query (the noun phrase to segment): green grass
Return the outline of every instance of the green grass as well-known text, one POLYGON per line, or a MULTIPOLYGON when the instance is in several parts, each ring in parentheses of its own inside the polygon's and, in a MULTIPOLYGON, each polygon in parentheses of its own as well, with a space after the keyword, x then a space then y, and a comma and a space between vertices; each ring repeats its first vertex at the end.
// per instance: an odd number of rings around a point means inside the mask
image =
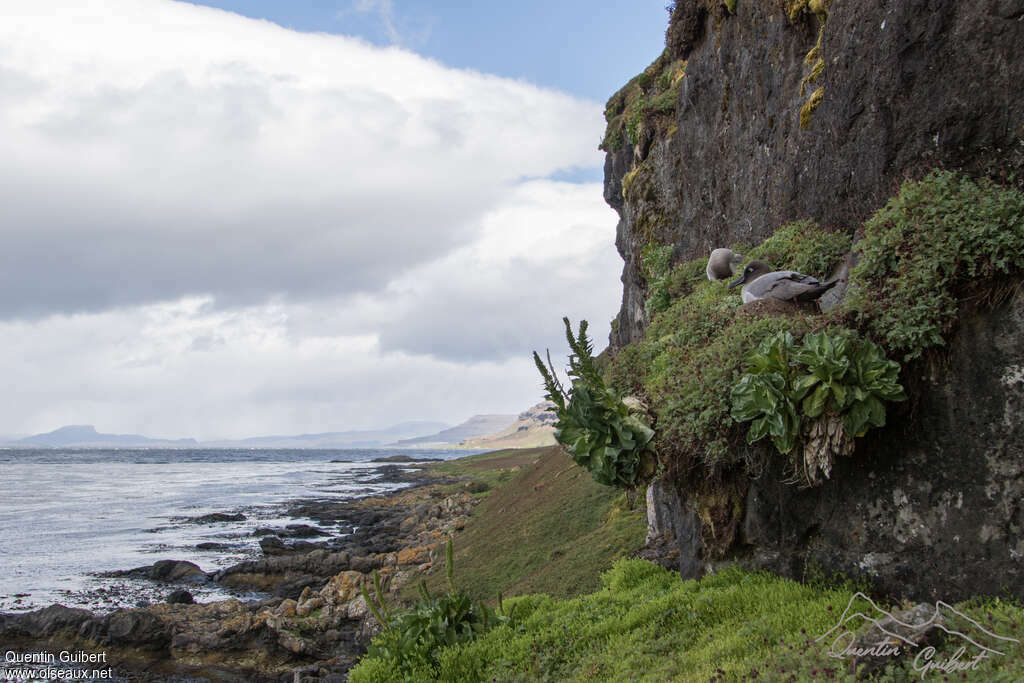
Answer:
MULTIPOLYGON (((560 448, 551 447, 521 451, 503 451, 455 460, 435 466, 440 471, 452 474, 470 474, 477 480, 495 482, 455 540, 456 585, 475 599, 494 601, 499 591, 508 596, 536 592, 568 597, 597 587, 600 572, 610 567, 614 560, 638 549, 643 544, 646 531, 641 500, 636 510, 626 510, 625 497, 619 490, 595 483, 589 473, 573 463, 560 448)), ((431 591, 443 589, 444 572, 435 571, 426 577, 431 591)), ((402 597, 413 599, 414 586, 411 582, 402 597)))
POLYGON ((468 491, 478 497, 485 497, 490 491, 508 481, 521 469, 534 464, 548 450, 545 448, 534 448, 530 449, 507 449, 458 458, 433 465, 430 469, 436 473, 460 478, 459 482, 442 486, 442 492, 449 493, 468 491))
MULTIPOLYGON (((734 567, 697 581, 680 579, 678 575, 642 560, 622 560, 601 577, 602 589, 564 601, 537 594, 505 601, 506 612, 512 612, 513 624, 497 627, 471 642, 440 650, 436 671, 401 672, 413 680, 470 681, 565 681, 864 680, 848 660, 829 657, 829 640, 815 641, 835 625, 856 591, 851 585, 805 585, 763 573, 751 573, 734 567)), ((968 671, 967 681, 1016 681, 1024 674, 1024 646, 997 642, 982 635, 966 621, 957 619, 950 623, 1006 653, 985 661, 976 671, 968 671)), ((1016 603, 988 600, 963 602, 955 607, 996 634, 1023 640, 1024 610, 1016 603)), ((879 680, 896 681, 920 680, 920 674, 912 670, 915 652, 887 659, 876 674, 879 680)), ((351 673, 354 683, 393 680, 401 676, 388 661, 366 659, 351 673)), ((949 657, 961 643, 955 638, 936 644, 939 655, 949 657)), ((867 601, 854 601, 855 611, 870 612, 867 601)), ((927 678, 942 680, 934 671, 927 678)))

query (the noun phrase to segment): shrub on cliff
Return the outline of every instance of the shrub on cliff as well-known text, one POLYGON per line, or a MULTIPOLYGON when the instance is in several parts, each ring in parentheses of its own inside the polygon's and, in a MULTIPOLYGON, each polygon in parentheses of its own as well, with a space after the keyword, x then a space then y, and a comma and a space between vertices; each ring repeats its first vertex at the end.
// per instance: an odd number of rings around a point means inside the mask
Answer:
POLYGON ((653 473, 654 456, 650 447, 654 434, 642 408, 636 404, 625 401, 611 388, 607 386, 595 362, 591 343, 587 336, 587 321, 581 321, 578 334, 574 336, 570 322, 565 318, 566 335, 571 351, 568 374, 572 384, 568 391, 563 388, 549 359, 547 367, 535 351, 534 360, 543 378, 547 400, 554 402, 557 417, 555 437, 568 451, 573 460, 591 473, 595 480, 602 484, 626 488, 636 487, 653 473))
POLYGON ((922 180, 904 182, 899 193, 864 224, 864 237, 855 245, 861 257, 851 274, 847 305, 865 327, 891 352, 901 354, 904 360, 914 359, 930 347, 941 345, 955 322, 964 297, 990 297, 997 278, 1024 271, 1024 193, 983 180, 976 181, 949 171, 935 171, 922 180))

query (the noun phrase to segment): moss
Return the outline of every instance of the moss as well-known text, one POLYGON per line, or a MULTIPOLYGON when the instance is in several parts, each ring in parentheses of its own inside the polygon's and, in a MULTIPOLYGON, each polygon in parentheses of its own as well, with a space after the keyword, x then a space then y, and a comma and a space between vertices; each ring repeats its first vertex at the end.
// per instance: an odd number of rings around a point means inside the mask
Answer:
POLYGON ((732 546, 737 534, 742 516, 742 502, 745 489, 736 477, 731 482, 708 487, 696 495, 696 507, 698 515, 702 522, 702 545, 707 559, 717 559, 723 557, 728 549, 732 546))
POLYGON ((623 198, 626 198, 631 188, 636 177, 640 170, 640 166, 635 166, 623 176, 622 183, 622 194, 623 198))
POLYGON ((649 126, 659 128, 668 127, 666 123, 659 123, 659 119, 667 119, 675 110, 680 84, 686 74, 686 60, 670 60, 667 48, 645 71, 635 77, 608 100, 605 110, 605 117, 608 124, 599 148, 605 151, 612 151, 628 140, 632 144, 637 144, 644 130, 649 126))
POLYGON ((812 221, 806 220, 787 224, 779 228, 760 245, 743 253, 751 259, 764 260, 777 270, 792 270, 822 278, 827 277, 835 270, 852 245, 852 236, 842 232, 825 230, 812 221))
POLYGON ((1019 275, 1024 269, 1024 193, 985 180, 975 181, 951 171, 934 171, 922 180, 905 182, 897 195, 864 224, 864 237, 857 244, 861 259, 850 275, 850 292, 845 305, 889 352, 901 354, 905 361, 915 358, 929 348, 943 345, 956 321, 963 297, 984 301, 1003 278, 1019 275))
POLYGON ((816 83, 824 71, 825 67, 824 61, 819 58, 814 64, 811 71, 801 82, 800 91, 802 97, 806 91, 806 86, 816 83))
POLYGON ((820 104, 824 96, 824 87, 822 86, 812 93, 801 109, 799 119, 801 129, 808 129, 814 112, 820 104))
POLYGON ((791 22, 796 22, 809 15, 815 15, 822 19, 826 16, 832 4, 832 0, 785 0, 785 11, 791 22))

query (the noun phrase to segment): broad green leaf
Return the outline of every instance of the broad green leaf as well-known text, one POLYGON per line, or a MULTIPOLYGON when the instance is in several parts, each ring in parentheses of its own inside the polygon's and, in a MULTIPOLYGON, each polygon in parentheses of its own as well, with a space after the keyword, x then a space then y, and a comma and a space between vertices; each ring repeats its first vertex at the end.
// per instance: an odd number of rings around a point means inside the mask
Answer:
POLYGON ((811 418, 818 418, 824 411, 829 391, 828 387, 824 385, 819 385, 808 397, 803 400, 802 406, 802 410, 805 415, 811 418))

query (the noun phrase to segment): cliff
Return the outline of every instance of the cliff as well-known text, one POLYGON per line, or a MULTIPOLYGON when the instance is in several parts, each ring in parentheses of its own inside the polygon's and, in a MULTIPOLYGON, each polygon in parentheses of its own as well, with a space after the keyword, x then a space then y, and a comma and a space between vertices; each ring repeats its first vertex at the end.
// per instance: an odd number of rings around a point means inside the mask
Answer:
MULTIPOLYGON (((801 578, 824 571, 866 577, 887 594, 954 600, 978 593, 1024 592, 1024 511, 1019 500, 1024 480, 1024 380, 1024 312, 1017 268, 1003 269, 998 277, 961 279, 929 350, 900 348, 880 326, 887 300, 877 297, 875 312, 850 312, 846 320, 903 362, 901 378, 911 397, 908 406, 890 408, 887 427, 870 431, 818 487, 793 486, 786 460, 763 441, 748 447, 730 436, 715 441, 678 437, 718 422, 729 427, 727 382, 739 378, 724 372, 718 387, 699 374, 690 385, 676 377, 645 379, 635 368, 659 354, 663 365, 696 316, 741 318, 722 297, 706 308, 675 312, 674 328, 651 298, 690 292, 679 273, 717 247, 739 244, 764 250, 767 239, 828 242, 859 251, 869 218, 899 192, 901 183, 946 168, 987 188, 1024 188, 1024 64, 1016 47, 1024 43, 1024 7, 1015 2, 823 0, 713 2, 681 0, 672 7, 664 54, 608 101, 604 198, 620 215, 615 242, 624 260, 622 305, 610 339, 620 385, 652 396, 664 476, 648 491, 649 554, 693 577, 722 561, 738 561, 801 578), (668 249, 667 263, 654 267, 660 250, 668 249), (662 341, 646 341, 652 323, 662 341), (780 227, 805 219, 784 234, 780 227)), ((800 333, 826 325, 800 312, 796 324, 755 311, 764 321, 742 328, 733 344, 710 336, 716 355, 694 345, 676 353, 674 363, 735 362, 766 331, 800 326, 800 333)), ((957 249, 956 243, 930 245, 923 227, 917 242, 888 245, 895 254, 913 251, 919 259, 957 249)), ((1022 239, 1019 203, 992 230, 997 239, 1022 239)), ((893 301, 891 319, 905 312, 893 301)), ((890 291, 883 280, 871 293, 890 291)))
POLYGON ((1024 183, 1024 63, 1018 49, 1024 39, 1024 6, 1008 0, 983 0, 973 3, 939 0, 890 3, 879 0, 837 0, 821 15, 822 2, 757 0, 733 2, 734 14, 715 0, 679 0, 672 11, 664 55, 610 99, 605 113, 610 125, 605 141, 605 199, 621 215, 615 242, 624 260, 622 306, 611 342, 616 348, 640 337, 649 321, 643 306, 646 290, 641 264, 643 247, 650 242, 673 245, 677 261, 704 256, 713 248, 737 242, 758 242, 786 221, 808 217, 827 227, 853 232, 864 218, 882 205, 905 175, 938 166, 1024 183), (820 88, 822 95, 801 126, 801 115, 820 88))
POLYGON ((475 449, 486 449, 533 448, 555 445, 554 435, 556 416, 552 411, 550 402, 542 402, 531 407, 519 415, 513 424, 496 433, 467 439, 459 443, 460 447, 475 449))

